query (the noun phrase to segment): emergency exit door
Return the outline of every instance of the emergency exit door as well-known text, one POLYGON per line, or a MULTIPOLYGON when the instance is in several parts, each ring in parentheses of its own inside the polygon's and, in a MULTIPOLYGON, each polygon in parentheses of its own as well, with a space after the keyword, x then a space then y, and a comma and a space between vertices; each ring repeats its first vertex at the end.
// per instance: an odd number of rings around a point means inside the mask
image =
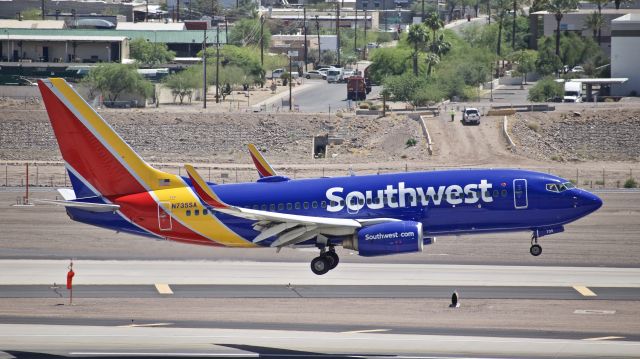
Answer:
POLYGON ((162 231, 170 231, 172 228, 172 219, 170 213, 171 203, 167 202, 158 202, 158 217, 159 229, 162 231))
POLYGON ((528 206, 527 187, 527 183, 526 179, 515 179, 513 182, 514 201, 514 205, 515 209, 526 209, 528 206))

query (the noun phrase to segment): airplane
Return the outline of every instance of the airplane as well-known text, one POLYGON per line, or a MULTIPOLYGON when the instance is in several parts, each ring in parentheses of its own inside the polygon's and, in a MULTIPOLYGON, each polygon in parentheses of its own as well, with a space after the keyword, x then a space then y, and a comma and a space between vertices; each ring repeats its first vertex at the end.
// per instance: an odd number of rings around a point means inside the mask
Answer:
POLYGON ((322 276, 340 263, 335 248, 341 246, 366 257, 423 251, 424 246, 434 243, 434 236, 526 231, 531 233, 530 254, 539 257, 543 248, 537 243, 540 237, 564 231, 564 226, 597 210, 603 203, 596 195, 576 187, 568 180, 545 173, 512 169, 466 169, 322 178, 293 179, 277 174, 259 152, 249 150, 262 171, 259 180, 250 183, 218 184, 205 181, 191 165, 185 164, 187 176, 180 176, 157 170, 145 162, 77 92, 61 78, 38 80, 38 85, 73 188, 58 190, 64 199, 47 201, 62 206, 72 220, 117 231, 193 244, 250 248, 265 247, 306 247, 317 248, 320 254, 311 261, 311 272, 322 276))

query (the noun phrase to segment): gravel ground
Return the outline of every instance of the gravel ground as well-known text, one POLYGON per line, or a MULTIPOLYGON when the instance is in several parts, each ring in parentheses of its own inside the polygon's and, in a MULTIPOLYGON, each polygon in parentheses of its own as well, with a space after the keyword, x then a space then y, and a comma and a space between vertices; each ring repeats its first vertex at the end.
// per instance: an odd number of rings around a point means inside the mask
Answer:
POLYGON ((526 156, 539 160, 560 162, 573 161, 625 161, 636 162, 640 160, 640 143, 637 138, 640 131, 640 109, 586 109, 580 112, 521 113, 516 115, 516 120, 512 122, 512 132, 514 140, 519 147, 523 148, 526 156))

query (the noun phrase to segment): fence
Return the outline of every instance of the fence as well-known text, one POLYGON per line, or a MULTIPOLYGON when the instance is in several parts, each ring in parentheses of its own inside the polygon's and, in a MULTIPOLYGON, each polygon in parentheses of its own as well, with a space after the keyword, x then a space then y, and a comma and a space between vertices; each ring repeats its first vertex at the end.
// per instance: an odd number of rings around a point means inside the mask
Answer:
MULTIPOLYGON (((632 167, 625 169, 620 167, 614 168, 572 168, 558 164, 547 168, 520 168, 553 174, 572 181, 580 187, 587 189, 622 188, 627 180, 632 179, 638 181, 637 177, 640 173, 640 167, 632 167)), ((249 182, 257 180, 258 176, 255 168, 250 165, 228 166, 205 165, 196 167, 205 180, 217 183, 228 183, 249 182)), ((55 162, 45 163, 29 163, 29 187, 66 187, 70 185, 66 171, 62 163, 55 162)), ((291 178, 309 178, 329 176, 349 176, 352 166, 337 164, 327 164, 326 166, 318 165, 296 165, 296 167, 275 167, 276 171, 291 178)), ((393 164, 377 166, 367 164, 361 164, 353 167, 353 171, 357 174, 376 174, 411 171, 429 171, 447 169, 457 169, 453 167, 434 167, 413 165, 409 163, 401 164, 393 164)), ((26 162, 0 164, 2 172, 0 179, 0 187, 23 187, 27 184, 26 171, 26 162)), ((187 176, 182 166, 167 164, 152 164, 155 168, 178 175, 187 176)))

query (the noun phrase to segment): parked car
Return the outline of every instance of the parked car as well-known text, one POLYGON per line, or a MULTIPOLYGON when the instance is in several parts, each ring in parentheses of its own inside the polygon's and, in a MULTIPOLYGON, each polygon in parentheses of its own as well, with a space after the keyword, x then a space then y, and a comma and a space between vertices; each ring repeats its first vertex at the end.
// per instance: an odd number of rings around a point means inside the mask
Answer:
POLYGON ((304 77, 307 79, 321 79, 326 80, 327 77, 326 74, 318 70, 312 70, 304 73, 304 77))
POLYGON ((572 68, 571 72, 576 73, 582 73, 584 72, 584 68, 581 66, 576 66, 572 68))
POLYGON ((462 120, 463 124, 474 124, 479 125, 481 116, 479 111, 475 108, 465 108, 463 111, 463 118, 462 120))
MULTIPOLYGON (((282 76, 282 74, 289 72, 286 69, 280 68, 272 71, 271 80, 278 79, 282 76)), ((295 79, 299 77, 299 75, 297 71, 293 71, 292 76, 295 79)))
POLYGON ((350 77, 356 75, 356 71, 354 70, 343 70, 343 81, 346 82, 347 82, 350 77))
POLYGON ((343 81, 344 79, 344 74, 342 69, 340 68, 331 68, 327 73, 327 81, 330 83, 339 83, 343 81))

